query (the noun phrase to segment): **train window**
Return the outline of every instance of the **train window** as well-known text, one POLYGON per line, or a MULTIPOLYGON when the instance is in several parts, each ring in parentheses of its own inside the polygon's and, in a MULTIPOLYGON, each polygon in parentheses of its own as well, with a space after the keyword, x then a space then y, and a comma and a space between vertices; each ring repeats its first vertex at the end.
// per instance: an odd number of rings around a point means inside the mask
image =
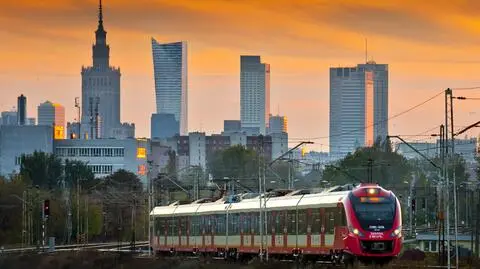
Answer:
POLYGON ((207 232, 208 234, 212 234, 213 230, 212 230, 214 227, 214 223, 215 219, 213 215, 209 216, 207 216, 207 232))
POLYGON ((275 217, 275 233, 278 234, 283 234, 284 224, 285 219, 283 212, 277 211, 275 217))
POLYGON ((154 226, 155 236, 159 236, 161 234, 160 227, 161 229, 160 224, 161 219, 159 218, 155 218, 154 221, 154 226))
POLYGON ((243 231, 243 233, 250 233, 251 229, 251 218, 249 214, 242 214, 240 218, 241 218, 241 228, 243 231))
POLYGON ((335 213, 334 215, 335 208, 328 208, 324 210, 326 211, 325 212, 324 216, 325 220, 325 233, 332 234, 334 233, 335 221, 335 213))
POLYGON ((306 210, 298 210, 297 220, 298 230, 298 234, 306 234, 307 230, 307 214, 306 210))
POLYGON ((259 235, 260 234, 259 225, 259 213, 254 213, 250 215, 250 216, 251 231, 249 231, 255 235, 259 235))
POLYGON ((311 233, 314 234, 320 234, 322 224, 321 219, 320 213, 318 209, 314 209, 311 214, 311 233))
POLYGON ((177 236, 178 234, 177 230, 175 229, 177 228, 176 219, 175 220, 172 216, 172 218, 169 218, 168 221, 169 232, 168 233, 169 236, 177 236))
POLYGON ((200 217, 200 233, 202 236, 205 232, 206 235, 208 233, 207 228, 208 230, 207 223, 207 216, 203 215, 201 216, 200 217))
POLYGON ((224 235, 225 233, 225 215, 221 214, 220 214, 216 216, 216 234, 219 235, 224 235))
POLYGON ((274 216, 274 212, 270 211, 268 211, 267 214, 267 234, 271 234, 275 224, 274 225, 275 220, 274 216))
POLYGON ((342 208, 336 208, 335 210, 334 223, 335 227, 344 226, 345 226, 344 224, 345 220, 344 222, 343 206, 342 208))
POLYGON ((230 214, 229 217, 229 224, 228 222, 229 228, 229 235, 237 235, 239 234, 238 229, 239 231, 239 214, 230 214))
POLYGON ((288 211, 287 214, 287 233, 291 235, 296 234, 296 211, 288 211))
POLYGON ((191 216, 190 218, 189 216, 189 221, 188 226, 190 230, 189 231, 189 235, 191 236, 195 236, 196 234, 196 216, 191 216))
POLYGON ((347 226, 346 213, 344 208, 342 206, 341 211, 341 217, 342 219, 341 226, 347 226))
POLYGON ((179 229, 182 236, 186 236, 187 232, 187 217, 180 217, 179 220, 179 225, 180 225, 179 229))

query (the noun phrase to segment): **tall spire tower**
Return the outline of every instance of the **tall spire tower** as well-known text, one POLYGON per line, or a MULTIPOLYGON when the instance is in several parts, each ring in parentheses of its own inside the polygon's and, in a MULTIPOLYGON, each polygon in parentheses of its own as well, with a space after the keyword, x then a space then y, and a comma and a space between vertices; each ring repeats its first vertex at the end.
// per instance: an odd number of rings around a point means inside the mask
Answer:
POLYGON ((100 69, 109 67, 109 51, 110 49, 106 41, 106 36, 107 32, 104 30, 103 23, 103 17, 102 0, 99 0, 98 24, 96 32, 95 30, 96 39, 95 43, 92 48, 93 52, 93 66, 100 69))
POLYGON ((95 34, 95 42, 92 47, 92 51, 93 65, 82 68, 82 106, 81 129, 81 138, 87 137, 95 139, 100 138, 118 138, 134 136, 130 131, 134 132, 133 125, 122 125, 120 119, 120 80, 121 76, 120 69, 110 66, 109 57, 110 48, 107 42, 106 37, 107 33, 104 28, 102 0, 99 0, 98 11, 98 25, 95 34), (95 102, 90 102, 90 100, 95 100, 95 102))

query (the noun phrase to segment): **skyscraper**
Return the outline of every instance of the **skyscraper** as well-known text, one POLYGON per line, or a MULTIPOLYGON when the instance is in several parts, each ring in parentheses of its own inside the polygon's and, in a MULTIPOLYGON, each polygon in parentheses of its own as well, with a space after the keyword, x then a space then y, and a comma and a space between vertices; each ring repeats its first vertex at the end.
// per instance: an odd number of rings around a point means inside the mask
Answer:
POLYGON ((374 121, 373 131, 375 140, 380 139, 381 141, 385 140, 385 139, 388 134, 388 87, 389 83, 388 76, 388 64, 377 64, 373 61, 370 61, 365 64, 359 64, 358 69, 372 72, 373 78, 373 103, 374 111, 373 115, 374 121))
POLYGON ((368 62, 365 64, 360 64, 355 67, 342 67, 330 69, 330 154, 336 154, 343 155, 353 151, 358 147, 367 146, 372 146, 377 140, 384 141, 388 133, 388 65, 384 64, 377 64, 374 62, 368 62))
POLYGON ((163 139, 172 137, 179 134, 179 123, 175 118, 175 114, 161 113, 159 114, 152 114, 151 119, 151 138, 163 139))
POLYGON ((289 132, 288 131, 287 124, 287 120, 286 116, 275 115, 277 116, 270 115, 269 119, 269 123, 268 134, 285 133, 289 132))
POLYGON ((46 101, 38 106, 38 125, 48 126, 52 126, 54 129, 54 139, 65 139, 65 109, 62 105, 50 102, 51 101, 46 101))
POLYGON ((179 129, 177 133, 185 136, 188 132, 188 95, 187 72, 187 46, 186 42, 165 43, 159 43, 152 37, 152 49, 154 73, 155 84, 156 106, 157 114, 173 114, 176 120, 179 124, 179 129))
POLYGON ((1 112, 2 125, 17 125, 18 123, 17 111, 5 111, 1 112))
POLYGON ((270 65, 262 62, 260 56, 241 56, 240 59, 241 64, 240 68, 241 108, 241 126, 243 131, 250 135, 266 134, 266 130, 268 123, 270 111, 270 65))
POLYGON ((17 116, 17 124, 20 125, 25 125, 26 123, 27 112, 26 109, 27 102, 26 98, 23 94, 17 98, 17 109, 18 107, 17 116))
POLYGON ((241 121, 239 120, 224 120, 224 123, 223 134, 225 134, 240 133, 241 131, 241 121))
POLYGON ((103 25, 103 19, 102 4, 100 0, 98 19, 98 26, 95 35, 96 38, 95 43, 92 47, 93 57, 93 65, 88 67, 82 67, 82 101, 81 130, 82 136, 105 138, 115 137, 116 129, 121 128, 120 119, 120 80, 121 74, 119 68, 111 67, 109 63, 109 55, 110 49, 106 39, 106 32, 103 25), (100 132, 97 134, 92 134, 92 130, 95 132, 100 132))

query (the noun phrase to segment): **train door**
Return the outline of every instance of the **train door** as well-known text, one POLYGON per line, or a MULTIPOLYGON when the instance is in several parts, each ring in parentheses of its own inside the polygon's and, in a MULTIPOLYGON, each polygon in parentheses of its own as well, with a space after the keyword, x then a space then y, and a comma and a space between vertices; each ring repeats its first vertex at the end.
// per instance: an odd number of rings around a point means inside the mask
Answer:
POLYGON ((183 216, 179 216, 177 219, 179 220, 177 221, 178 227, 178 247, 183 247, 184 243, 183 239, 182 241, 184 234, 183 235, 184 222, 184 218, 183 216))
POLYGON ((325 226, 324 238, 325 246, 330 249, 332 249, 334 245, 335 233, 335 213, 337 209, 335 208, 325 208, 324 215, 324 228, 325 226))
POLYGON ((301 210, 297 210, 297 221, 296 223, 297 227, 296 248, 306 249, 307 245, 307 210, 303 209, 299 209, 301 210))
POLYGON ((215 243, 216 229, 216 215, 211 215, 210 218, 210 239, 211 237, 210 247, 211 251, 216 251, 215 247, 216 241, 215 243))
POLYGON ((309 237, 308 242, 309 240, 309 246, 313 248, 319 248, 322 246, 321 242, 321 238, 322 224, 323 226, 321 215, 321 209, 315 208, 313 209, 309 209, 308 225, 310 228, 309 237))
POLYGON ((205 251, 207 243, 206 240, 206 233, 207 229, 206 222, 206 217, 205 215, 201 215, 200 217, 199 215, 200 222, 201 240, 201 247, 204 253, 206 250, 205 251))
POLYGON ((345 211, 343 205, 344 204, 339 204, 337 208, 334 209, 334 213, 335 215, 334 220, 335 234, 334 245, 335 249, 343 249, 344 247, 344 241, 343 239, 347 236, 348 232, 348 228, 346 222, 346 218, 345 211))
POLYGON ((188 249, 190 246, 190 230, 192 226, 191 223, 191 217, 187 216, 185 218, 185 228, 184 228, 186 233, 185 234, 186 240, 186 244, 185 244, 188 249))
POLYGON ((212 245, 212 228, 211 215, 206 215, 204 216, 205 222, 204 221, 205 229, 205 248, 207 252, 212 250, 210 250, 210 249, 212 245))
POLYGON ((267 237, 268 245, 269 248, 275 248, 275 244, 276 224, 276 212, 274 211, 269 211, 267 215, 268 225, 267 225, 270 235, 270 237, 267 237))
POLYGON ((297 235, 296 226, 296 210, 288 210, 290 211, 286 211, 287 215, 287 247, 290 248, 296 248, 297 235))
POLYGON ((176 221, 177 221, 173 216, 168 218, 168 237, 167 242, 168 240, 168 246, 171 248, 175 248, 176 244, 177 246, 178 236, 177 226, 176 221))

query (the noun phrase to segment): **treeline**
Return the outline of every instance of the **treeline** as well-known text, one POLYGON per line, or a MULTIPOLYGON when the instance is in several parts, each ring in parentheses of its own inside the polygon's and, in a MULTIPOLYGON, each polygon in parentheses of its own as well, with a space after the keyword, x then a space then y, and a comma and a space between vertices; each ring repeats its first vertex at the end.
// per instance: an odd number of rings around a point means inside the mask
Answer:
POLYGON ((66 243, 121 240, 146 240, 148 233, 148 216, 147 195, 139 178, 134 174, 124 170, 120 170, 102 179, 96 179, 86 164, 79 161, 62 161, 54 155, 41 152, 36 152, 21 158, 21 166, 20 173, 6 178, 0 177, 0 245, 27 245, 34 246, 42 242, 43 224, 45 229, 45 238, 55 237, 57 244, 66 243), (45 200, 49 200, 50 213, 44 224, 42 218, 45 200))

